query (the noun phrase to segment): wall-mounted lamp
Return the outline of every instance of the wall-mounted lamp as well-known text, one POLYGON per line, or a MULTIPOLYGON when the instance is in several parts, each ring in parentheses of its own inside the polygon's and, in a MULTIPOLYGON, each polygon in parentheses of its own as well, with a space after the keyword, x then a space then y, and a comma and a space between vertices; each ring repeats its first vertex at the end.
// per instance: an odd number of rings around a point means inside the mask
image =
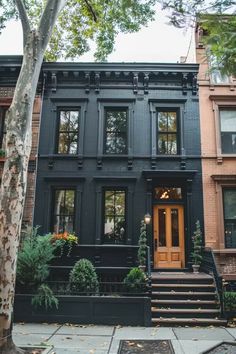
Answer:
POLYGON ((151 215, 148 213, 147 212, 144 216, 144 223, 146 224, 150 224, 151 219, 151 215))

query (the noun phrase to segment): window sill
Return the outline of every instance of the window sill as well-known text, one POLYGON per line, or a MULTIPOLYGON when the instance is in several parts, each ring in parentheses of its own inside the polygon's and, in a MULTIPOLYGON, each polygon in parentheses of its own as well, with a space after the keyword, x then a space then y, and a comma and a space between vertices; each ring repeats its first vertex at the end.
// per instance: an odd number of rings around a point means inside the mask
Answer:
POLYGON ((236 248, 224 248, 222 249, 213 249, 214 254, 215 253, 222 254, 236 254, 236 248))

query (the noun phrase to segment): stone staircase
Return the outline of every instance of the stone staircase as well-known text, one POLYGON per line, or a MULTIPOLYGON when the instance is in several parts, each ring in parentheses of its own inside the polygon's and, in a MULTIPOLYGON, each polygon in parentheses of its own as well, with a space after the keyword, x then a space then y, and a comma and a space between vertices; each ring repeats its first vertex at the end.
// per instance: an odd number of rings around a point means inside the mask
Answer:
POLYGON ((210 275, 203 273, 194 274, 189 272, 152 272, 152 284, 151 302, 152 308, 152 323, 154 326, 159 325, 163 326, 186 325, 213 325, 215 326, 226 325, 227 321, 220 318, 220 306, 213 278, 210 275))

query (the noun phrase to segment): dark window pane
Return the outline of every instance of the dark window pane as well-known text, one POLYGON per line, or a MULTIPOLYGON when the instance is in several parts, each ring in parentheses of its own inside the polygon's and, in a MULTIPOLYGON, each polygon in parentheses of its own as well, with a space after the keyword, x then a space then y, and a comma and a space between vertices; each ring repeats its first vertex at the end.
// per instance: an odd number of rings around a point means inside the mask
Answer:
POLYGON ((106 110, 105 115, 106 115, 105 132, 105 143, 104 152, 107 154, 127 154, 127 110, 106 110))
POLYGON ((224 213, 224 220, 225 236, 225 240, 226 248, 236 248, 236 189, 226 189, 224 190, 223 191, 224 213))
POLYGON ((125 191, 113 190, 107 190, 104 194, 104 199, 105 197, 104 204, 104 236, 103 243, 124 243, 125 239, 125 191))
POLYGON ((166 246, 166 213, 165 209, 159 209, 158 212, 159 223, 158 224, 159 228, 158 232, 159 236, 159 246, 164 247, 166 246))
POLYGON ((168 115, 168 132, 176 132, 177 130, 177 121, 176 112, 169 112, 168 115))
POLYGON ((159 134, 158 145, 158 152, 161 154, 176 154, 177 152, 177 138, 176 134, 161 134, 163 133, 159 134))
POLYGON ((177 112, 175 111, 163 111, 165 112, 159 111, 161 112, 157 112, 157 152, 160 154, 169 154, 167 155, 177 154, 177 112))
POLYGON ((227 153, 229 154, 236 153, 236 109, 230 110, 229 109, 225 110, 221 109, 220 112, 220 117, 221 137, 221 141, 222 153, 227 153))
POLYGON ((65 231, 72 232, 74 228, 75 205, 75 191, 73 190, 64 190, 60 189, 62 190, 56 190, 54 193, 54 212, 53 231, 57 233, 63 232, 65 231))
POLYGON ((76 154, 78 149, 79 126, 79 111, 75 110, 63 110, 61 111, 60 112, 59 130, 58 143, 58 153, 65 154, 76 154))
POLYGON ((167 132, 168 130, 168 113, 166 112, 158 112, 158 131, 163 132, 167 132))
POLYGON ((163 200, 167 199, 172 200, 178 200, 182 199, 182 190, 181 188, 173 187, 158 187, 154 189, 156 190, 155 191, 154 198, 158 200, 163 199, 163 200))
POLYGON ((179 245, 179 222, 178 209, 171 209, 171 225, 172 243, 172 247, 178 247, 179 245))

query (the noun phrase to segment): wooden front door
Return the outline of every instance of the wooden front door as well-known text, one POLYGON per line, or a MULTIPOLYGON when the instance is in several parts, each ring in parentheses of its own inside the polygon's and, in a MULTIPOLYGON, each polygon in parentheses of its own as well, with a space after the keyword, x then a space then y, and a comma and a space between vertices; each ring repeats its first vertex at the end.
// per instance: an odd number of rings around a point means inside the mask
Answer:
POLYGON ((154 207, 154 268, 183 268, 185 265, 184 240, 184 210, 182 205, 158 205, 154 207))

